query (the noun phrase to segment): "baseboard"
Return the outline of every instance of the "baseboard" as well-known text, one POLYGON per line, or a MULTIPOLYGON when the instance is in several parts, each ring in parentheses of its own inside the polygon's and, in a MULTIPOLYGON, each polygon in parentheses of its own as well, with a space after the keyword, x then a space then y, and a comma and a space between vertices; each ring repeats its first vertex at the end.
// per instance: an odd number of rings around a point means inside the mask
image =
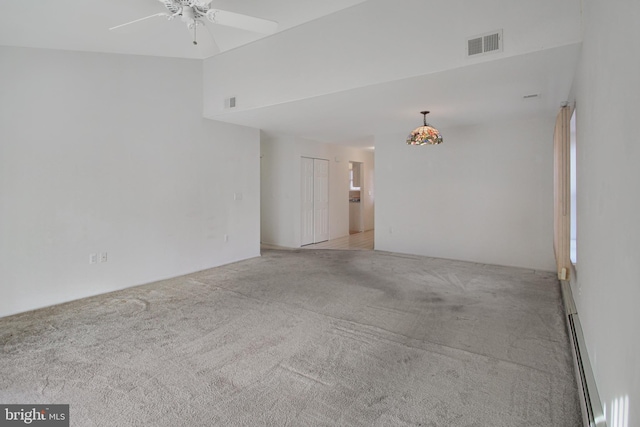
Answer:
POLYGON ((585 427, 606 427, 606 422, 589 359, 580 320, 572 294, 570 283, 567 281, 561 281, 561 287, 565 310, 567 330, 570 338, 579 395, 583 419, 583 423, 585 427))

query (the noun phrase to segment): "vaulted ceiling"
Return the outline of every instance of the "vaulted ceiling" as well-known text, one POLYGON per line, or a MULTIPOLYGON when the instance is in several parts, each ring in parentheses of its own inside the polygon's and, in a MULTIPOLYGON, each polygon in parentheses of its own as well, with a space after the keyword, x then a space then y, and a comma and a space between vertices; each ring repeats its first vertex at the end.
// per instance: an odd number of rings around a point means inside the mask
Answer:
MULTIPOLYGON (((109 31, 109 28, 154 14, 166 11, 162 1, 156 0, 4 0, 2 4, 2 12, 0 16, 0 45, 128 54, 201 59, 207 56, 196 46, 192 45, 190 35, 185 25, 178 19, 170 22, 161 17, 144 21, 117 31, 109 31)), ((278 31, 283 31, 365 1, 363 0, 213 0, 211 5, 216 8, 279 22, 278 31)), ((260 34, 219 25, 212 24, 207 26, 220 50, 224 52, 266 36, 260 34)))
MULTIPOLYGON (((581 32, 580 0, 541 0, 537 2, 514 2, 510 0, 393 0, 212 0, 212 7, 280 22, 278 32, 268 36, 213 24, 208 26, 217 46, 216 54, 203 60, 204 117, 327 142, 370 147, 375 133, 407 132, 421 122, 420 110, 431 110, 430 121, 446 135, 447 128, 472 125, 488 121, 536 117, 553 117, 562 102, 568 98, 580 49, 581 32), (467 57, 467 38, 495 30, 503 31, 503 50, 478 57, 467 57), (229 109, 228 98, 236 97, 237 107, 229 109)), ((165 6, 157 0, 30 0, 6 0, 0 18, 0 45, 187 58, 206 58, 192 43, 185 25, 178 20, 168 22, 163 18, 153 18, 128 27, 123 31, 108 31, 110 27, 163 11, 165 6)))

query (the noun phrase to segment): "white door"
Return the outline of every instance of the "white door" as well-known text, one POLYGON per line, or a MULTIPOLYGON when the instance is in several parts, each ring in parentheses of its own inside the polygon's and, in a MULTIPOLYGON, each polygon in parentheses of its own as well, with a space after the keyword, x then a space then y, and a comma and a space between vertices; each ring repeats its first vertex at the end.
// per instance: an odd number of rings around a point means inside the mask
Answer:
POLYGON ((322 242, 329 240, 329 220, 328 216, 329 208, 329 160, 314 159, 314 235, 314 243, 322 242))
POLYGON ((303 157, 301 167, 301 185, 302 189, 301 194, 302 203, 301 208, 301 245, 306 245, 314 243, 314 159, 303 157))

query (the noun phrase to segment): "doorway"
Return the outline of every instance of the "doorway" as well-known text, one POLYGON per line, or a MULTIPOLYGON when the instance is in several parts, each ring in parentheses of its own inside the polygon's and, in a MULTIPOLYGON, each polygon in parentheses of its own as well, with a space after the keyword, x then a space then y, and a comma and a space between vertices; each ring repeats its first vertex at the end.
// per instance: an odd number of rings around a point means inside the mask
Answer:
POLYGON ((360 233, 364 231, 364 224, 362 196, 364 192, 363 184, 364 180, 363 173, 363 163, 350 161, 349 166, 350 181, 349 188, 349 233, 352 234, 360 233))
POLYGON ((319 159, 302 157, 301 174, 301 246, 322 242, 329 240, 329 161, 324 159, 319 159))

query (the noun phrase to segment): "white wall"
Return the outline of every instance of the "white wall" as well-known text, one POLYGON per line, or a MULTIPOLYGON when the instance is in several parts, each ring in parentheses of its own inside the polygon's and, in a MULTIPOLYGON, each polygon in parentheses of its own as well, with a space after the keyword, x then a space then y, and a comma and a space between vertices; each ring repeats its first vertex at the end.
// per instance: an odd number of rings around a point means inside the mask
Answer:
POLYGON ((202 69, 199 61, 0 47, 0 316, 6 315, 187 273, 259 255, 259 131, 202 119, 202 69), (108 252, 108 262, 89 265, 89 253, 108 252), (234 201, 233 192, 243 192, 242 200, 234 201))
POLYGON ((473 127, 442 130, 445 143, 437 146, 409 146, 405 144, 406 135, 376 135, 376 187, 377 191, 375 231, 376 249, 437 257, 554 271, 553 244, 553 158, 552 141, 554 118, 545 118, 488 124, 473 127))
POLYGON ((324 144, 288 135, 261 132, 261 242, 286 247, 299 247, 301 243, 301 172, 301 157, 321 158, 329 160, 329 225, 330 239, 346 236, 349 232, 349 204, 348 200, 349 184, 349 161, 364 162, 365 188, 362 199, 365 230, 373 229, 374 219, 374 176, 373 151, 340 146, 332 144, 324 144))
POLYGON ((580 0, 541 0, 534 2, 499 0, 476 2, 465 0, 369 0, 355 6, 221 54, 205 60, 205 116, 213 117, 224 112, 225 98, 237 97, 236 111, 272 105, 461 67, 473 63, 495 59, 491 55, 470 59, 466 59, 466 38, 493 30, 504 29, 504 52, 501 57, 513 56, 578 42, 580 38, 580 0))
POLYGON ((584 32, 583 49, 574 89, 576 106, 577 136, 577 228, 578 250, 577 281, 572 288, 601 401, 606 407, 607 425, 611 427, 628 427, 640 425, 640 311, 638 307, 640 295, 640 145, 638 134, 638 116, 640 112, 640 53, 638 42, 640 38, 640 2, 628 0, 618 0, 609 2, 584 1, 584 32), (623 404, 628 412, 627 423, 612 410, 616 401, 623 404))

